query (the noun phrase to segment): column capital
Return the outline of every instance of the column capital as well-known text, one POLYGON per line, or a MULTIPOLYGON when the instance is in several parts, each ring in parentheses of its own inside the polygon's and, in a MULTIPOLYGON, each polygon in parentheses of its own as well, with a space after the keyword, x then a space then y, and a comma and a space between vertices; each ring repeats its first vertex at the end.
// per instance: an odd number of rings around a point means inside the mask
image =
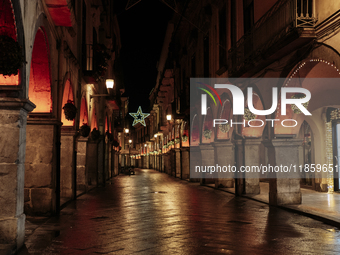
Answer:
POLYGON ((11 110, 20 110, 22 109, 26 111, 27 113, 32 111, 36 106, 34 103, 27 99, 13 98, 3 97, 5 98, 0 98, 0 109, 11 110))
POLYGON ((214 148, 212 144, 200 144, 199 147, 200 150, 213 150, 214 148))
POLYGON ((268 147, 274 146, 275 147, 297 147, 302 145, 303 141, 302 139, 271 139, 273 140, 269 140, 263 141, 264 145, 268 147))
POLYGON ((260 145, 263 141, 263 139, 261 138, 248 138, 244 140, 244 144, 247 145, 260 145))
POLYGON ((219 140, 221 141, 216 141, 213 143, 213 147, 229 147, 234 146, 234 143, 231 142, 231 140, 219 140))

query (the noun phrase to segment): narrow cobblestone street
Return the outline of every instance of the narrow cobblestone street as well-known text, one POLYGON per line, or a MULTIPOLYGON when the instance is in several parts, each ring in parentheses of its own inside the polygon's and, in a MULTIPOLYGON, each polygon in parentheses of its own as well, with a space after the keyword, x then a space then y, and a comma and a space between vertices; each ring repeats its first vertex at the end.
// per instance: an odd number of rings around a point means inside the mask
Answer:
POLYGON ((201 186, 196 183, 189 183, 152 170, 141 169, 136 171, 136 176, 120 175, 112 180, 105 188, 98 188, 82 196, 62 210, 59 219, 28 218, 26 232, 26 245, 20 254, 177 254, 340 254, 339 230, 315 220, 260 203, 246 198, 237 197, 228 193, 201 186))

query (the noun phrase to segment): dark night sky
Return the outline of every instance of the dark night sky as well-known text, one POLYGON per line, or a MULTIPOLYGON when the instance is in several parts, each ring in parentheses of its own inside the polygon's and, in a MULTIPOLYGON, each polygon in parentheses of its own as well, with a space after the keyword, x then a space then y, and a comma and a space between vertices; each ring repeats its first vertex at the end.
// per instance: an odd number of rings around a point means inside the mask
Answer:
POLYGON ((156 78, 157 74, 156 65, 159 59, 167 25, 168 22, 174 13, 171 9, 159 0, 142 0, 134 6, 127 10, 124 10, 128 0, 118 0, 119 4, 116 9, 118 9, 117 14, 120 29, 122 46, 121 53, 123 64, 125 89, 129 98, 129 112, 136 112, 140 104, 144 112, 149 112, 149 93, 156 83, 156 78))

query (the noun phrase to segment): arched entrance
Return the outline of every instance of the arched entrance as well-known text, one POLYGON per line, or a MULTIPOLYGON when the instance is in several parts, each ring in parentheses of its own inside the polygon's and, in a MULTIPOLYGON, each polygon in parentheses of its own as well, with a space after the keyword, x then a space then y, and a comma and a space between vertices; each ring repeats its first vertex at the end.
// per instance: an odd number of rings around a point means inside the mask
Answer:
MULTIPOLYGON (((24 244, 25 232, 24 196, 25 153, 26 139, 26 124, 27 114, 35 108, 35 105, 26 99, 26 75, 25 68, 20 68, 18 76, 5 77, 0 74, 0 85, 2 85, 2 100, 0 100, 0 128, 1 126, 0 140, 2 145, 0 151, 1 172, 0 185, 0 209, 0 241, 2 245, 13 248, 13 253, 21 248, 24 244), (7 97, 10 93, 11 97, 7 97)), ((10 0, 3 0, 0 6, 0 35, 7 36, 18 41, 23 50, 23 56, 26 60, 25 49, 25 45, 21 13, 21 1, 13 1, 14 8, 10 0), (17 28, 19 33, 17 34, 17 28)))
POLYGON ((48 215, 56 213, 59 204, 56 194, 56 190, 59 185, 56 180, 57 170, 57 149, 56 142, 59 123, 52 115, 53 106, 52 102, 49 51, 48 42, 43 26, 37 30, 35 37, 32 54, 28 93, 29 99, 37 106, 30 115, 27 122, 26 135, 25 181, 25 213, 31 215, 48 215))
POLYGON ((76 197, 76 169, 75 154, 76 156, 75 147, 75 137, 76 133, 75 128, 75 119, 71 119, 70 117, 65 115, 66 105, 68 103, 73 103, 75 102, 73 85, 69 76, 64 83, 63 97, 62 101, 61 122, 63 123, 61 133, 61 141, 60 164, 60 203, 64 204, 68 201, 76 197))
MULTIPOLYGON (((330 114, 333 111, 330 108, 336 109, 340 107, 340 102, 338 98, 340 91, 337 80, 340 78, 339 68, 332 62, 319 58, 310 58, 303 61, 294 68, 284 85, 290 87, 300 87, 308 89, 312 96, 308 104, 304 106, 313 115, 307 116, 300 111, 287 104, 287 118, 295 119, 297 123, 296 127, 282 129, 284 128, 278 126, 274 128, 275 134, 286 134, 294 136, 298 136, 300 129, 308 127, 311 139, 299 136, 303 139, 303 143, 307 139, 310 143, 312 153, 310 161, 316 164, 333 164, 336 153, 333 149, 337 146, 336 139, 331 140, 336 136, 337 129, 334 126, 335 120, 332 120, 330 114), (308 126, 303 123, 307 122, 308 126)), ((338 178, 335 170, 332 174, 323 172, 317 172, 313 175, 306 175, 302 176, 302 183, 307 184, 317 191, 333 191, 334 183, 333 178, 338 178)), ((301 152, 305 151, 309 152, 308 144, 301 143, 302 148, 301 152)), ((303 164, 308 155, 301 154, 299 164, 303 164)), ((288 94, 288 97, 292 97, 297 96, 288 94)), ((282 118, 277 115, 276 118, 282 118)))
POLYGON ((89 131, 90 131, 88 114, 88 110, 86 98, 84 95, 81 100, 80 114, 79 125, 80 130, 80 134, 77 139, 77 195, 86 191, 87 189, 87 184, 86 180, 87 176, 86 169, 86 153, 87 143, 89 138, 89 134, 86 133, 86 128, 88 132, 89 131), (84 130, 84 132, 81 131, 84 130))

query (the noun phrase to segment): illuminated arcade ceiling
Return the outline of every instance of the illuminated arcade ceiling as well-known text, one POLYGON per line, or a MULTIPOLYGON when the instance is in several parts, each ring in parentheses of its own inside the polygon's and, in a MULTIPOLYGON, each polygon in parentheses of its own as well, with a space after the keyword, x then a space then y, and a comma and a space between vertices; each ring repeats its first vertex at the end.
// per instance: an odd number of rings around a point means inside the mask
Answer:
POLYGON ((71 1, 69 0, 45 0, 46 5, 50 14, 52 19, 56 26, 72 27, 72 21, 74 18, 72 12, 72 8, 71 1))

